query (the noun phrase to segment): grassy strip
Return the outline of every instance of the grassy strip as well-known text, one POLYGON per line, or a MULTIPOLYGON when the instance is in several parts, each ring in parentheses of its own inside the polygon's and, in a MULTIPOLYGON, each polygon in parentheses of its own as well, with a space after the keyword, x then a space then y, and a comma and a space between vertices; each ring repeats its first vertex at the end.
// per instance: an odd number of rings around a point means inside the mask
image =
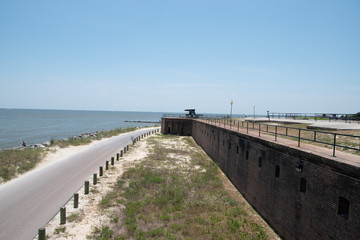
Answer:
POLYGON ((152 147, 150 155, 143 161, 125 172, 115 185, 112 191, 105 195, 100 203, 100 207, 111 216, 110 224, 95 229, 88 238, 93 239, 269 239, 263 228, 251 219, 244 205, 233 199, 224 189, 217 165, 197 146, 190 137, 158 136, 147 140, 152 147), (170 145, 164 142, 170 140, 170 145))
POLYGON ((50 143, 51 146, 57 146, 61 148, 64 148, 70 146, 75 146, 86 145, 90 143, 94 140, 100 140, 104 138, 108 138, 114 136, 116 136, 123 133, 131 132, 137 130, 136 126, 131 128, 122 128, 105 131, 98 132, 95 137, 77 138, 73 137, 65 140, 51 140, 50 143))
POLYGON ((0 151, 0 177, 4 181, 8 181, 12 179, 16 174, 20 173, 24 173, 30 170, 35 167, 38 162, 40 162, 45 154, 45 150, 38 148, 27 148, 23 150, 18 149, 14 149, 4 150, 0 151))

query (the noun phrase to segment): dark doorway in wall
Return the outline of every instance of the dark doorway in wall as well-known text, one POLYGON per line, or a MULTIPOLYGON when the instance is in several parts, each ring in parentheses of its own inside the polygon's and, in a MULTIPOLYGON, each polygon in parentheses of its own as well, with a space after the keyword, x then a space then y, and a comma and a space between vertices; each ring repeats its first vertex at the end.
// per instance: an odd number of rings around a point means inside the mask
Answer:
POLYGON ((276 166, 275 169, 275 177, 278 178, 279 178, 280 174, 280 168, 277 164, 276 166))
POLYGON ((262 166, 262 157, 259 157, 258 162, 258 167, 261 168, 262 166))
POLYGON ((350 203, 347 199, 343 197, 339 197, 338 202, 338 214, 343 217, 343 218, 347 220, 349 216, 349 211, 350 203))
POLYGON ((306 193, 306 183, 307 183, 305 178, 300 178, 300 192, 302 193, 306 193))

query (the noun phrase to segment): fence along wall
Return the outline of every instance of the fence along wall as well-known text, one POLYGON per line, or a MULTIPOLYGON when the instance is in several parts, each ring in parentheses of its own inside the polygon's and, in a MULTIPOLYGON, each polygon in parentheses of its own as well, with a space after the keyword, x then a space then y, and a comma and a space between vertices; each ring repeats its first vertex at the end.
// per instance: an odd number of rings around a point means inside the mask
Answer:
POLYGON ((335 161, 329 157, 316 155, 312 153, 282 145, 259 138, 250 136, 195 120, 181 119, 167 119, 163 118, 162 132, 182 135, 178 130, 182 128, 187 124, 191 125, 191 132, 185 132, 192 135, 195 140, 214 161, 218 163, 223 171, 242 194, 254 207, 284 239, 360 239, 360 172, 358 168, 335 161))

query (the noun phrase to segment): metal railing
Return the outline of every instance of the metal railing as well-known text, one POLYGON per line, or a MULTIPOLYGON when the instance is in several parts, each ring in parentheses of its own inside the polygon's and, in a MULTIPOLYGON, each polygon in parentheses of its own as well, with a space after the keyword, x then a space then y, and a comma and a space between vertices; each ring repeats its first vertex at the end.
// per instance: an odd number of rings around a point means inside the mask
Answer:
POLYGON ((355 114, 351 114, 331 113, 284 113, 270 112, 267 117, 271 119, 277 118, 278 119, 283 119, 281 118, 290 119, 312 119, 316 121, 319 120, 337 121, 352 122, 356 122, 360 125, 360 117, 359 117, 355 114))
POLYGON ((322 131, 306 129, 298 128, 267 124, 258 123, 247 121, 241 121, 226 119, 220 119, 208 118, 206 119, 202 119, 212 124, 230 128, 240 130, 240 128, 246 129, 247 133, 249 133, 249 130, 258 131, 259 137, 261 136, 261 132, 264 132, 268 134, 273 135, 276 142, 279 135, 291 138, 298 142, 298 147, 300 147, 301 140, 313 142, 327 145, 332 147, 333 151, 333 157, 335 157, 336 147, 339 147, 345 149, 351 149, 356 151, 360 151, 360 136, 345 134, 322 131), (352 139, 349 141, 345 141, 348 139, 342 139, 344 138, 352 139), (345 143, 349 143, 346 146, 345 143))

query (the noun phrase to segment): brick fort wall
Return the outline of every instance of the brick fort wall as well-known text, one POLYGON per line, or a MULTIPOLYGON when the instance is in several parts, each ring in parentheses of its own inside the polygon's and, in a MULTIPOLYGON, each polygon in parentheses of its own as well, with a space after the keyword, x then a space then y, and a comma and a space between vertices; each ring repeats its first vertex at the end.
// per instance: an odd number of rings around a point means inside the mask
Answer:
POLYGON ((352 166, 340 163, 329 158, 262 139, 233 131, 192 119, 176 119, 162 118, 162 133, 167 134, 192 135, 194 139, 214 161, 218 163, 222 170, 245 198, 274 229, 283 239, 342 239, 347 240, 360 238, 360 169, 352 166))

